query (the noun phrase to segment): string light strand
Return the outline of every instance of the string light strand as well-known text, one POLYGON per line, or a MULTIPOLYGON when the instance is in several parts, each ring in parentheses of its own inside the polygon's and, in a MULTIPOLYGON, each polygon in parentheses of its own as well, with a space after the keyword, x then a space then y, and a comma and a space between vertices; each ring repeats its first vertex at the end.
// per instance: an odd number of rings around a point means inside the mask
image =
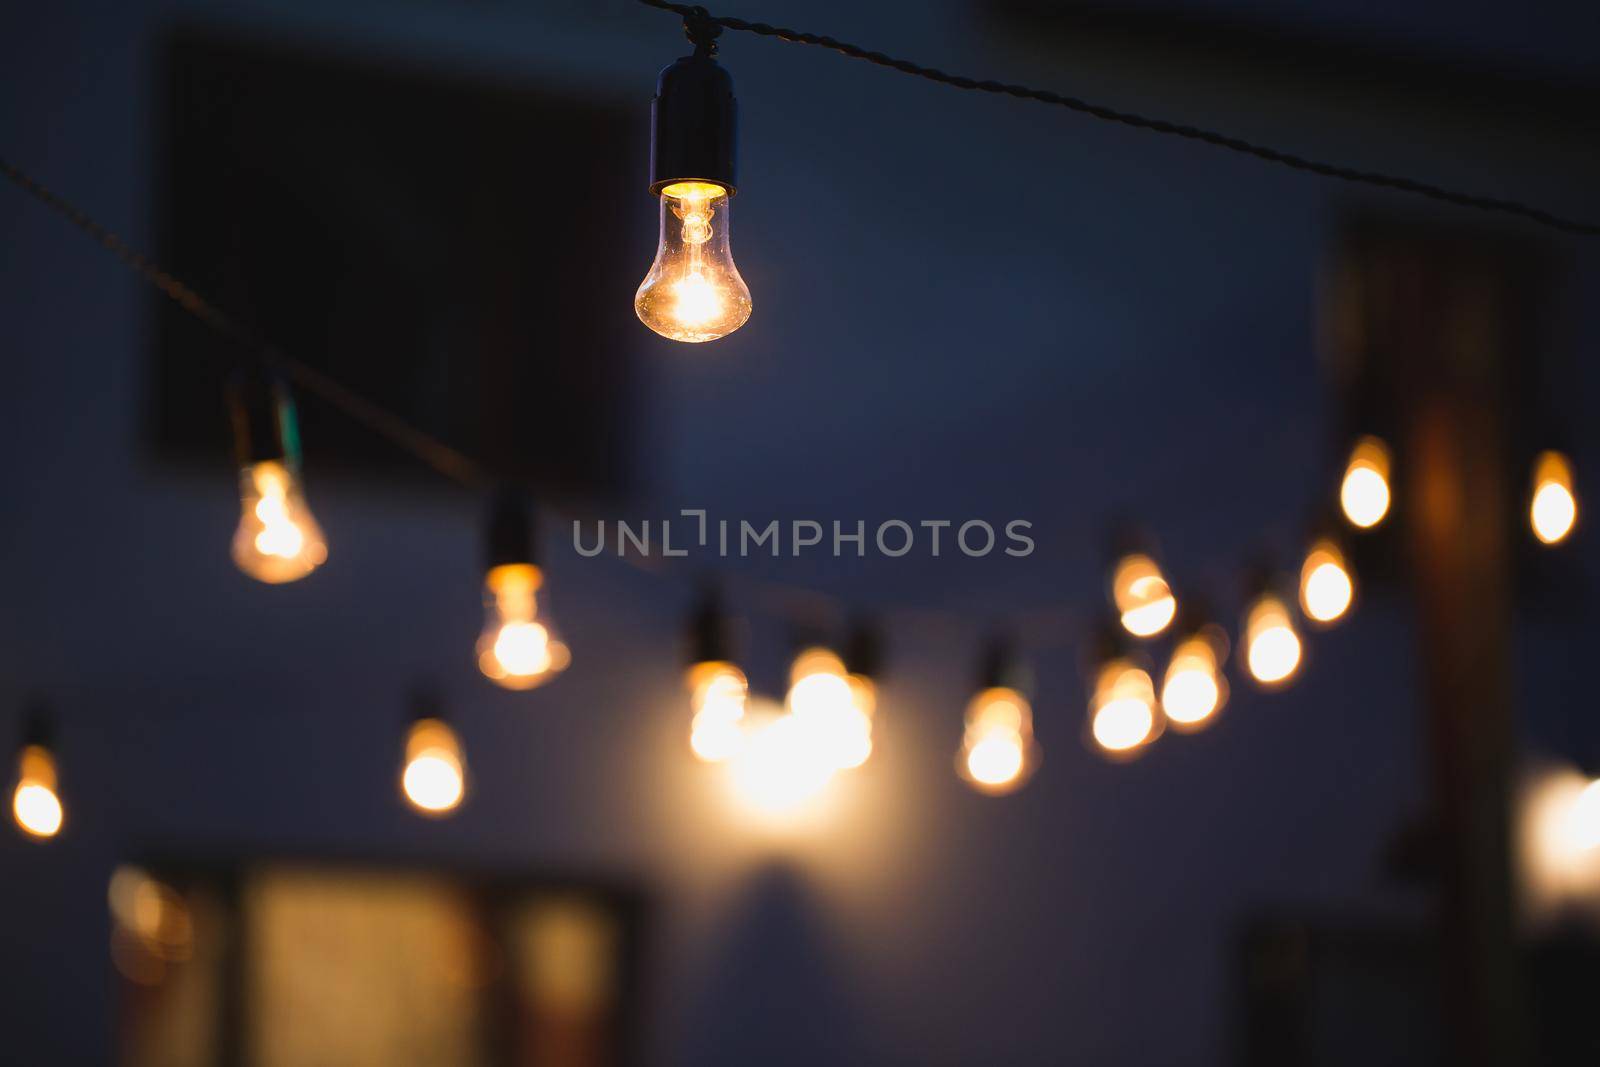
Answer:
POLYGON ((1061 107, 1105 121, 1207 144, 1307 173, 1351 183, 1411 194, 1460 207, 1516 217, 1566 233, 1582 236, 1600 236, 1600 225, 1568 218, 1518 200, 1480 196, 1407 177, 1314 160, 1217 131, 1111 108, 1050 90, 954 74, 823 35, 708 13, 704 7, 657 0, 638 0, 646 6, 680 15, 689 27, 709 24, 793 43, 821 47, 849 57, 956 88, 1006 96, 1061 107))
POLYGON ((0 156, 0 173, 83 231, 125 265, 190 314, 248 350, 258 360, 302 390, 313 395, 410 454, 445 477, 470 488, 481 488, 493 483, 484 468, 471 457, 437 439, 325 373, 294 358, 248 330, 227 313, 61 195, 46 186, 5 158, 0 156))

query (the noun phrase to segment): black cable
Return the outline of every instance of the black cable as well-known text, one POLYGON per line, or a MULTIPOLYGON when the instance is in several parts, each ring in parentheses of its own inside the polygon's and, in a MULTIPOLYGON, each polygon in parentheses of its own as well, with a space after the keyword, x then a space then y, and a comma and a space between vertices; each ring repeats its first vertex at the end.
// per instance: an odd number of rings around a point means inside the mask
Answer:
MULTIPOLYGON (((48 188, 1 156, 0 173, 89 235, 123 263, 188 312, 247 350, 250 354, 300 388, 326 402, 360 424, 409 453, 445 477, 469 487, 480 488, 493 482, 481 465, 457 449, 445 444, 321 371, 291 357, 257 335, 105 227, 95 221, 68 200, 48 188)), ((225 358, 233 358, 228 351, 221 348, 211 350, 225 358)))
POLYGON ((702 7, 659 0, 638 0, 647 6, 681 15, 691 33, 704 33, 692 28, 708 24, 796 43, 823 47, 846 56, 961 89, 997 94, 1066 108, 1105 121, 1197 141, 1312 174, 1348 182, 1414 194, 1452 205, 1518 217, 1567 233, 1588 236, 1600 235, 1600 225, 1569 219, 1516 200, 1476 196, 1410 178, 1316 161, 1215 131, 1118 110, 1048 90, 952 74, 822 35, 712 14, 702 7))

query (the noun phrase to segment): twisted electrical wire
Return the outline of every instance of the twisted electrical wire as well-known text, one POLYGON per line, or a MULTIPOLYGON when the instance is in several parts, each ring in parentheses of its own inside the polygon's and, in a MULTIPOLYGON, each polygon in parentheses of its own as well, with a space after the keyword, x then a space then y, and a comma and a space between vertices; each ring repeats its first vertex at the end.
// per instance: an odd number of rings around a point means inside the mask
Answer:
POLYGON ((1407 193, 1460 207, 1516 217, 1566 233, 1583 236, 1600 236, 1600 225, 1567 218, 1517 200, 1479 196, 1406 177, 1314 160, 1209 129, 1119 110, 1049 90, 954 74, 822 35, 710 13, 703 7, 658 0, 637 0, 645 6, 681 15, 690 39, 699 46, 712 26, 828 49, 845 56, 960 89, 1008 96, 1065 108, 1100 120, 1200 142, 1300 171, 1350 183, 1407 193))

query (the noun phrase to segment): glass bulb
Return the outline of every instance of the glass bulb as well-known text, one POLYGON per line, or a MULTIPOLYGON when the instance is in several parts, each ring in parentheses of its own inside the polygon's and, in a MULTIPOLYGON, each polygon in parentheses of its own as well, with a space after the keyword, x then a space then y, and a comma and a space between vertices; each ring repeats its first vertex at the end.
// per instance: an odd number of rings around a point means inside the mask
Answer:
POLYGON ((1345 615, 1353 602, 1354 588, 1352 576, 1342 552, 1332 540, 1322 539, 1315 543, 1305 559, 1302 569, 1299 595, 1302 609, 1307 617, 1319 623, 1328 624, 1335 622, 1345 615))
POLYGON ((848 673, 839 657, 827 649, 815 647, 800 652, 791 666, 787 703, 789 712, 800 726, 811 734, 815 744, 837 770, 859 767, 869 758, 872 750, 872 729, 875 710, 875 689, 869 679, 848 673))
POLYGON ((963 741, 957 760, 958 773, 978 791, 991 795, 1001 795, 1015 791, 1026 782, 1039 762, 1038 747, 1033 738, 1030 703, 1019 691, 1005 687, 993 687, 980 692, 968 703, 963 741))
POLYGON ((1161 633, 1173 621, 1177 606, 1169 586, 1156 563, 1146 555, 1132 554, 1122 558, 1115 569, 1112 585, 1112 596, 1123 626, 1129 633, 1139 637, 1150 637, 1161 633))
POLYGON ((552 679, 570 664, 570 651, 554 634, 547 620, 539 619, 536 592, 542 583, 542 572, 533 564, 504 564, 491 569, 486 576, 484 597, 486 622, 477 644, 478 664, 483 674, 503 687, 520 690, 534 688, 552 679))
POLYGON ((405 764, 402 773, 401 784, 403 795, 418 812, 431 816, 443 816, 458 807, 465 793, 464 764, 460 743, 453 730, 438 718, 418 719, 412 726, 407 737, 405 764))
POLYGON ((1091 732, 1097 744, 1108 753, 1127 755, 1154 739, 1157 725, 1154 687, 1148 673, 1127 660, 1119 659, 1107 664, 1100 669, 1091 703, 1091 732))
POLYGON ((703 661, 689 668, 686 679, 691 695, 692 720, 690 738, 691 749, 697 757, 706 762, 723 762, 736 756, 743 748, 746 738, 744 721, 748 696, 748 685, 744 674, 734 664, 718 661, 703 661))
POLYGON ((241 473, 241 517, 232 542, 232 557, 241 571, 262 582, 277 584, 297 580, 311 573, 328 558, 322 532, 305 501, 297 472, 280 460, 269 460, 247 466, 241 473))
POLYGON ((1211 717, 1223 706, 1227 698, 1227 684, 1221 676, 1217 646, 1204 632, 1190 637, 1177 645, 1165 674, 1161 694, 1161 705, 1167 719, 1180 729, 1196 729, 1210 721, 1211 717))
POLYGON ((1340 503, 1346 518, 1354 525, 1361 528, 1371 528, 1381 522, 1388 512, 1391 500, 1390 479, 1390 455, 1387 447, 1379 438, 1368 436, 1358 440, 1351 454, 1340 488, 1340 503))
POLYGON ((1288 608, 1281 599, 1269 593, 1259 597, 1249 612, 1245 626, 1246 659, 1249 672, 1259 682, 1269 687, 1286 683, 1297 671, 1301 658, 1301 644, 1288 608))
POLYGON ((1546 451, 1539 456, 1535 464, 1534 487, 1529 514, 1531 527, 1540 542, 1547 545, 1559 544, 1569 535, 1577 520, 1577 506, 1573 485, 1573 476, 1570 462, 1560 452, 1546 451))
POLYGON ((729 238, 730 197, 722 186, 707 182, 689 181, 673 183, 662 189, 660 239, 656 258, 637 292, 634 305, 639 319, 654 332, 673 340, 693 343, 714 340, 739 329, 749 318, 752 306, 750 294, 732 259, 729 238))
POLYGON ((56 764, 49 750, 39 745, 26 745, 19 756, 19 774, 13 797, 13 816, 19 828, 30 835, 41 839, 55 836, 63 825, 64 813, 58 792, 56 764))

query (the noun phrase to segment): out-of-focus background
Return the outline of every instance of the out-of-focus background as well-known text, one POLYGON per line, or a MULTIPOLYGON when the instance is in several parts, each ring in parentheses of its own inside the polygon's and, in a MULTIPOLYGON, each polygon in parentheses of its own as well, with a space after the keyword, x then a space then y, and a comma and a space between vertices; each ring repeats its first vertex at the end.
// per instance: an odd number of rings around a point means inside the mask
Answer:
MULTIPOLYGON (((547 605, 574 654, 563 677, 530 693, 500 691, 477 673, 483 505, 302 396, 307 491, 329 541, 329 563, 305 581, 269 588, 238 574, 227 556, 239 498, 221 393, 221 344, 19 190, 0 190, 0 312, 9 372, 0 395, 0 733, 17 732, 33 695, 51 701, 66 826, 48 843, 0 834, 1 1060, 8 1063, 1038 1064, 1433 1063, 1486 1027, 1480 1062, 1594 1062, 1581 991, 1599 967, 1585 924, 1600 881, 1540 815, 1600 753, 1587 650, 1597 635, 1595 538, 1584 521, 1556 556, 1500 544, 1470 555, 1463 598, 1423 532, 1373 547, 1353 618, 1308 640, 1295 686, 1267 695, 1238 675, 1214 727, 1113 764, 1085 745, 1082 639, 1105 600, 1107 529, 1130 515, 1154 535, 1178 589, 1205 589, 1231 627, 1244 566, 1267 552, 1296 567, 1310 518, 1330 502, 1351 431, 1377 410, 1417 469, 1461 470, 1427 427, 1473 407, 1425 404, 1397 340, 1355 344, 1371 364, 1340 373, 1339 279, 1379 278, 1384 234, 1417 241, 1416 278, 1480 255, 1490 282, 1533 293, 1529 321, 1440 343, 1499 367, 1510 511, 1524 493, 1524 446, 1560 446, 1575 459, 1579 500, 1600 500, 1595 245, 1392 195, 1364 194, 1203 146, 929 83, 811 49, 729 32, 720 53, 740 93, 741 171, 732 249, 756 302, 749 325, 712 345, 675 345, 644 330, 630 306, 657 239, 647 182, 648 106, 657 70, 687 50, 678 18, 633 3, 56 3, 7 12, 0 36, 0 150, 297 354, 467 450, 516 469, 558 514, 655 521, 693 507, 730 520, 1028 519, 1033 555, 720 560, 753 686, 780 689, 790 621, 750 589, 801 587, 882 618, 887 645, 872 758, 797 819, 766 820, 688 750, 682 638, 693 582, 606 556, 579 558, 564 522, 546 526, 547 605), (1024 618, 1043 766, 1015 796, 981 797, 953 772, 980 641, 1002 621, 1024 618), (436 689, 466 750, 472 792, 452 819, 419 819, 395 790, 411 692, 436 689), (1461 786, 1455 721, 1509 723, 1508 766, 1461 786), (1512 836, 1495 840, 1493 818, 1436 814, 1504 789, 1512 836), (1449 1009, 1503 990, 1504 1017, 1469 1025, 1449 1009), (1461 662, 1503 665, 1503 691, 1477 692, 1461 662), (1502 874, 1516 900, 1485 912, 1481 893, 1502 874)), ((1511 8, 1324 0, 1287 9, 1228 0, 1049 5, 1003 0, 868 5, 737 0, 717 12, 823 32, 960 72, 1027 82, 1332 159, 1600 216, 1595 29, 1581 5, 1511 8)), ((1461 295, 1397 288, 1420 338, 1463 322, 1461 295)))

